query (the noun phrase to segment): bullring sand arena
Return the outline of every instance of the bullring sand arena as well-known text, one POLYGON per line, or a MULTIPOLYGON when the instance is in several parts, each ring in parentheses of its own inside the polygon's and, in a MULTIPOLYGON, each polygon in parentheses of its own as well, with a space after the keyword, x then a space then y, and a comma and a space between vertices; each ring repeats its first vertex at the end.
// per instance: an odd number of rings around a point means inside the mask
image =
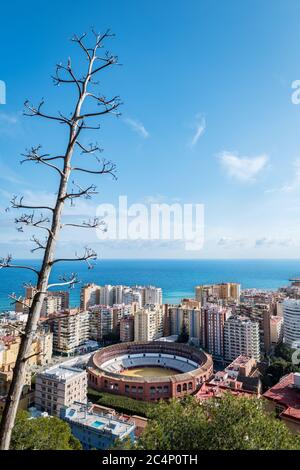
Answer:
POLYGON ((126 396, 139 400, 154 401, 192 394, 199 390, 201 384, 210 378, 213 372, 213 362, 211 356, 203 351, 184 344, 162 341, 142 342, 120 343, 100 349, 93 354, 88 363, 88 385, 93 389, 109 393, 126 396))
POLYGON ((122 371, 121 370, 121 375, 133 377, 163 377, 170 376, 178 374, 178 373, 179 372, 174 369, 158 367, 137 367, 139 368, 126 369, 122 371))

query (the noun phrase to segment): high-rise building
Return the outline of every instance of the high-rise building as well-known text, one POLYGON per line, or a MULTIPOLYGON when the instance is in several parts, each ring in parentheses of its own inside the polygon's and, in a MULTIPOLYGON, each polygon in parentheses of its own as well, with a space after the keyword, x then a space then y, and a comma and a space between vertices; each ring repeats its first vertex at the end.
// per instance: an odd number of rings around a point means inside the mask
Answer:
POLYGON ((170 335, 180 335, 184 324, 190 339, 194 338, 200 341, 201 335, 201 313, 200 309, 191 308, 187 305, 181 305, 177 306, 171 306, 168 313, 170 325, 170 335))
POLYGON ((53 315, 51 319, 53 334, 53 348, 54 352, 64 355, 71 355, 75 353, 77 348, 82 345, 88 340, 90 336, 89 332, 90 328, 89 319, 89 313, 84 311, 82 312, 74 309, 53 315))
POLYGON ((204 305, 208 302, 214 302, 219 300, 223 300, 227 302, 239 303, 240 299, 240 284, 236 283, 219 283, 221 284, 204 285, 200 285, 195 287, 195 297, 197 301, 204 305))
POLYGON ((260 359, 260 347, 259 326, 258 322, 250 320, 249 318, 241 316, 231 316, 224 322, 224 344, 225 360, 232 361, 241 355, 253 358, 258 362, 260 359))
POLYGON ((230 308, 224 307, 214 304, 207 303, 201 310, 201 343, 204 348, 211 354, 216 357, 223 358, 224 356, 224 325, 226 320, 230 317, 232 313, 230 308))
POLYGON ((132 316, 127 316, 129 317, 125 317, 120 320, 120 341, 123 342, 130 342, 134 340, 134 317, 132 316))
POLYGON ((152 341, 161 338, 163 335, 164 322, 164 318, 163 309, 161 305, 146 305, 145 307, 137 311, 134 316, 134 337, 135 341, 152 341))
POLYGON ((284 336, 284 342, 289 346, 293 348, 300 348, 300 300, 292 299, 285 299, 283 302, 283 314, 284 336))
MULTIPOLYGON (((69 308, 69 291, 48 291, 45 295, 41 310, 40 317, 46 317, 55 313, 69 308)), ((23 313, 28 314, 32 301, 36 292, 36 288, 32 286, 25 288, 25 297, 15 304, 15 309, 17 313, 23 313)))
POLYGON ((163 289, 152 286, 146 286, 144 289, 144 304, 147 305, 161 305, 162 303, 162 290, 163 289))
POLYGON ((97 305, 89 308, 89 329, 90 339, 97 341, 101 341, 105 335, 109 334, 113 331, 114 321, 114 311, 113 307, 102 305, 97 305))
POLYGON ((283 318, 280 316, 271 316, 270 321, 270 337, 271 345, 275 345, 281 342, 283 338, 283 318))
POLYGON ((100 286, 93 284, 87 284, 81 288, 80 299, 80 306, 81 310, 87 310, 89 307, 100 304, 100 286))
POLYGON ((259 323, 260 349, 262 351, 268 352, 270 348, 271 344, 270 331, 270 321, 272 314, 273 309, 270 303, 248 303, 242 303, 236 307, 236 313, 239 315, 248 317, 250 319, 259 323))
POLYGON ((129 288, 125 288, 123 291, 122 300, 125 305, 130 305, 134 303, 135 303, 140 307, 142 307, 142 293, 139 291, 129 288))
POLYGON ((115 300, 115 287, 111 285, 104 285, 106 286, 101 286, 100 291, 100 302, 98 302, 102 305, 108 306, 112 306, 114 304, 115 300))
POLYGON ((115 288, 114 303, 117 304, 122 304, 123 302, 123 294, 124 286, 122 285, 116 285, 115 288))

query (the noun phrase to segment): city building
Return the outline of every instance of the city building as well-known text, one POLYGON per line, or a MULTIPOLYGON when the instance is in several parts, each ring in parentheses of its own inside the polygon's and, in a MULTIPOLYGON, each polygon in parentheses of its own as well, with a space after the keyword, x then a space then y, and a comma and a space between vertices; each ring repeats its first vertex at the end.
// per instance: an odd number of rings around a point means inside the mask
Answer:
POLYGON ((60 416, 60 412, 61 408, 71 406, 76 400, 86 404, 87 396, 87 375, 85 370, 74 366, 61 364, 52 367, 43 372, 37 374, 35 384, 35 405, 38 410, 45 411, 52 415, 60 416))
POLYGON ((74 354, 77 348, 83 345, 86 341, 90 339, 90 316, 89 312, 81 311, 74 309, 58 313, 57 313, 50 317, 49 321, 53 332, 53 349, 55 353, 68 356, 74 354))
POLYGON ((242 303, 236 307, 235 311, 238 315, 247 317, 248 318, 259 323, 260 346, 260 350, 263 351, 268 352, 270 348, 271 344, 270 321, 274 308, 271 303, 260 303, 256 302, 250 303, 249 301, 246 303, 242 303))
POLYGON ((215 302, 221 300, 223 300, 230 303, 230 302, 239 303, 240 299, 241 286, 237 283, 219 283, 221 284, 205 285, 200 285, 195 287, 195 299, 203 305, 204 305, 208 302, 215 302))
POLYGON ((289 346, 293 348, 300 348, 300 300, 292 299, 285 299, 283 302, 283 316, 284 338, 284 342, 289 346))
POLYGON ((93 284, 87 284, 81 288, 80 295, 80 309, 84 311, 88 310, 89 307, 100 304, 100 286, 93 284))
POLYGON ((291 373, 284 377, 275 385, 262 395, 266 400, 266 409, 275 413, 287 426, 292 432, 300 432, 300 373, 291 373))
POLYGON ((132 316, 127 316, 129 317, 125 317, 120 320, 120 341, 123 342, 130 342, 134 340, 134 317, 132 316))
POLYGON ((279 316, 271 316, 270 321, 270 341, 272 346, 274 346, 279 343, 282 342, 283 336, 283 317, 279 316))
POLYGON ((216 373, 214 378, 209 383, 216 384, 220 384, 223 386, 230 388, 237 389, 248 392, 254 393, 258 396, 260 396, 262 388, 262 385, 260 377, 260 373, 255 359, 244 356, 239 356, 231 363, 225 367, 224 371, 218 372, 216 373))
POLYGON ((122 301, 123 301, 125 305, 132 305, 134 302, 140 308, 141 308, 143 303, 142 300, 142 292, 129 288, 125 288, 123 291, 122 301))
MULTIPOLYGON (((45 296, 42 307, 40 317, 47 317, 52 314, 59 311, 64 310, 69 308, 69 291, 48 291, 45 296)), ((17 313, 23 313, 28 314, 32 301, 36 292, 36 288, 32 286, 25 288, 25 297, 21 299, 15 303, 15 309, 17 313)))
POLYGON ((107 306, 112 306, 115 302, 115 290, 114 286, 110 285, 104 285, 106 286, 101 286, 100 291, 100 299, 99 304, 107 306))
POLYGON ((159 338, 163 336, 164 332, 164 318, 163 309, 161 305, 148 305, 143 308, 137 311, 134 316, 134 341, 152 341, 159 338))
POLYGON ((201 308, 201 344, 213 357, 220 358, 224 358, 224 325, 226 320, 231 316, 232 312, 230 308, 224 307, 215 304, 207 303, 201 308))
POLYGON ((254 358, 256 361, 260 361, 260 346, 259 323, 251 320, 249 318, 241 316, 231 316, 224 322, 224 352, 225 360, 231 361, 235 360, 239 356, 246 356, 250 358, 254 358))
POLYGON ((168 316, 170 324, 170 328, 169 329, 170 335, 180 335, 184 324, 190 339, 196 339, 199 344, 201 336, 201 310, 189 306, 189 304, 184 304, 182 305, 169 307, 169 311, 168 316))
POLYGON ((98 449, 99 450, 111 449, 117 439, 121 441, 128 438, 134 441, 136 428, 134 420, 127 417, 106 411, 101 407, 75 401, 71 406, 61 409, 60 417, 70 425, 72 433, 81 443, 84 450, 98 449))
POLYGON ((113 307, 101 305, 95 305, 94 307, 90 307, 89 312, 89 333, 90 339, 97 341, 102 341, 103 337, 109 334, 113 331, 114 323, 114 311, 113 307))
MULTIPOLYGON (((4 395, 8 393, 9 388, 13 375, 13 371, 17 358, 21 341, 21 336, 15 332, 12 335, 0 337, 0 395, 4 395)), ((25 385, 31 386, 31 366, 40 365, 45 365, 51 361, 52 353, 52 333, 47 332, 43 331, 38 331, 31 345, 31 350, 27 364, 27 370, 25 382, 25 385)))

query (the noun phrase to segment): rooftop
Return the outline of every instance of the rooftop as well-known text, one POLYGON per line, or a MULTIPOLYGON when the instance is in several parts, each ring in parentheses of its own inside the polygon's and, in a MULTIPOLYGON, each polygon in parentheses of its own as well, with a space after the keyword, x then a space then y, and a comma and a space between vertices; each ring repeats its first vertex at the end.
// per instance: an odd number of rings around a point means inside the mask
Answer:
POLYGON ((54 366, 44 371, 37 375, 39 375, 48 378, 60 380, 66 380, 72 377, 74 377, 84 372, 82 368, 71 366, 73 365, 66 365, 60 364, 55 366, 54 366))
POLYGON ((115 414, 103 411, 80 402, 74 402, 70 407, 65 410, 65 419, 71 422, 79 424, 83 426, 88 427, 100 433, 108 433, 120 438, 133 431, 135 427, 134 421, 127 416, 116 416, 115 414))
POLYGON ((282 417, 288 417, 292 419, 300 420, 300 387, 295 385, 295 378, 300 376, 300 374, 290 373, 290 374, 282 378, 282 380, 266 392, 265 392, 263 396, 268 399, 274 401, 281 406, 285 407, 284 411, 279 415, 282 417))

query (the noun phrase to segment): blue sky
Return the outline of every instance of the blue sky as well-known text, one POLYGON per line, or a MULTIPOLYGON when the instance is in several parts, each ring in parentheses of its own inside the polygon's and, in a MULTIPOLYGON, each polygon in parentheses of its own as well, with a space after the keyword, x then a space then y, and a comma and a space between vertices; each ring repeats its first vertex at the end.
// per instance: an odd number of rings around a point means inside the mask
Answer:
MULTIPOLYGON (((57 63, 71 56, 74 64, 82 60, 79 52, 69 40, 73 33, 88 32, 90 25, 101 31, 109 27, 117 34, 106 46, 119 56, 122 65, 101 78, 101 90, 108 95, 119 94, 124 102, 120 119, 110 117, 101 122, 101 129, 94 137, 105 149, 105 156, 117 163, 118 179, 115 183, 109 178, 98 180, 99 195, 89 204, 85 201, 75 209, 74 217, 95 213, 97 203, 116 202, 119 195, 127 194, 129 203, 156 201, 160 202, 203 203, 205 207, 205 242, 202 250, 187 253, 180 243, 152 242, 100 242, 94 233, 63 233, 58 250, 71 254, 83 241, 89 243, 104 257, 288 258, 299 257, 300 239, 300 107, 291 102, 292 82, 300 78, 300 3, 296 0, 189 0, 139 1, 135 0, 85 1, 84 6, 78 1, 54 0, 50 2, 35 1, 7 3, 1 6, 0 42, 1 46, 0 79, 5 81, 7 88, 7 104, 0 107, 0 255, 11 251, 18 257, 31 257, 28 234, 18 233, 12 224, 14 213, 4 211, 11 193, 24 194, 28 201, 46 200, 54 194, 55 176, 36 167, 19 165, 20 154, 31 145, 42 144, 45 152, 61 151, 65 142, 63 128, 22 116, 23 102, 27 98, 36 103, 44 96, 48 111, 68 110, 73 97, 66 89, 54 87, 50 77, 57 63)), ((69 207, 66 216, 72 216, 69 207)))

